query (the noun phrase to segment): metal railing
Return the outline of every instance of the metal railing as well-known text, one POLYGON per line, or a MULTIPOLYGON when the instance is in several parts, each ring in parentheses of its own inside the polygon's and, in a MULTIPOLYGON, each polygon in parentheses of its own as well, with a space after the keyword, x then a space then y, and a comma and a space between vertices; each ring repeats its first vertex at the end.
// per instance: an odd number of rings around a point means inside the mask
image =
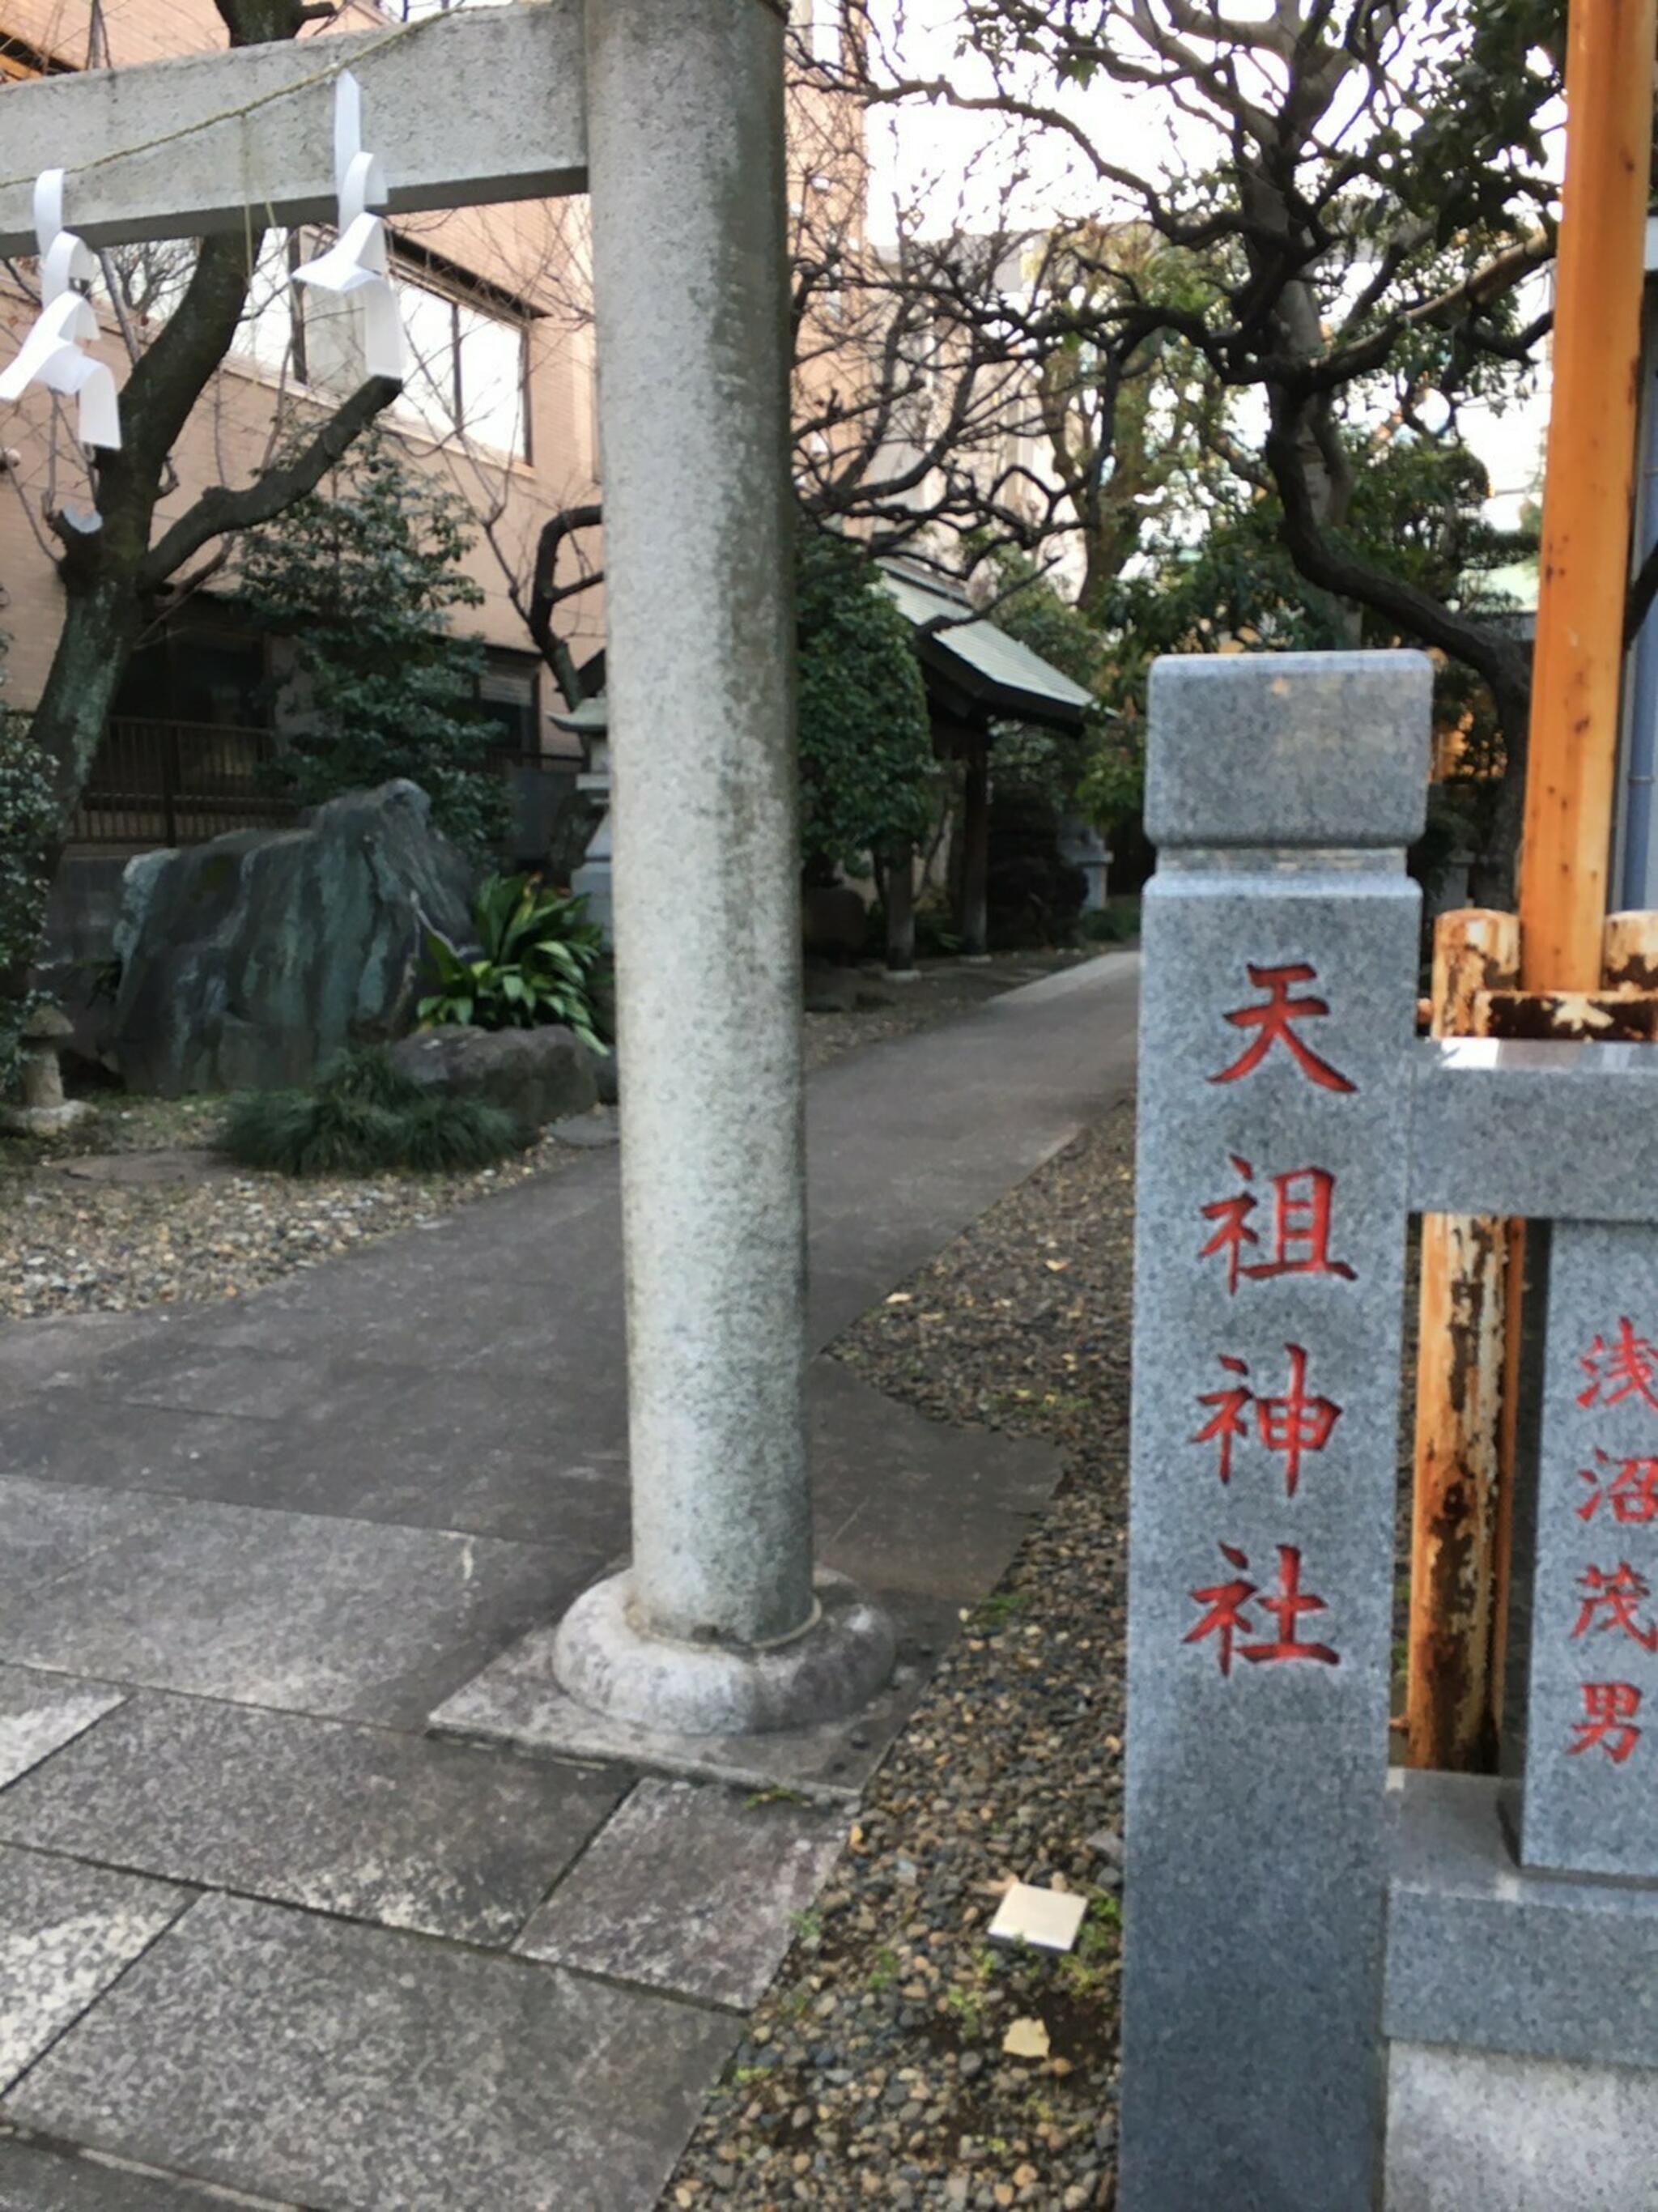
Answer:
POLYGON ((73 842, 101 845, 170 846, 200 842, 230 830, 282 826, 295 820, 299 809, 273 781, 276 743, 270 731, 176 720, 117 718, 110 722, 85 787, 71 834, 73 842))

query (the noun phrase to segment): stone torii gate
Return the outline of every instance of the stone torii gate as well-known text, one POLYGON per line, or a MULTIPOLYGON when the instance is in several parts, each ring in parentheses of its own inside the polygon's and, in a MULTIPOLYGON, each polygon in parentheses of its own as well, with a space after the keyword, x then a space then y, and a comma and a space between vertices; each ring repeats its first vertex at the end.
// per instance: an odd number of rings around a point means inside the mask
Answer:
POLYGON ((615 765, 616 898, 634 1547, 632 1568, 579 1599, 559 1632, 555 1667, 563 1689, 616 1722, 695 1736, 798 1726, 855 1710, 890 1673, 894 1644, 886 1620, 841 1578, 813 1572, 803 1400, 805 1234, 793 624, 782 8, 757 0, 538 0, 386 29, 52 79, 8 91, 0 253, 34 251, 32 184, 40 171, 64 170, 66 226, 94 246, 240 229, 251 208, 275 225, 331 218, 335 210, 334 82, 348 68, 362 85, 367 135, 386 168, 388 215, 591 191, 605 507, 610 690, 615 765))

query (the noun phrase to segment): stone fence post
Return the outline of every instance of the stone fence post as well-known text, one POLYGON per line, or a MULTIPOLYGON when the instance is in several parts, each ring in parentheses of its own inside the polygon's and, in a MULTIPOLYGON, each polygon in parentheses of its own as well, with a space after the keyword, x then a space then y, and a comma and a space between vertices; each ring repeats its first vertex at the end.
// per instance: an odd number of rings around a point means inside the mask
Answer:
POLYGON ((1182 2212, 1221 2201, 1262 2212, 1361 2212, 1380 2186, 1385 1815, 1410 1091, 1419 902, 1403 862, 1425 809, 1431 669, 1417 653, 1351 653, 1167 659, 1152 671, 1146 821, 1160 857, 1145 904, 1133 1394, 1121 2202, 1124 2212, 1182 2212))

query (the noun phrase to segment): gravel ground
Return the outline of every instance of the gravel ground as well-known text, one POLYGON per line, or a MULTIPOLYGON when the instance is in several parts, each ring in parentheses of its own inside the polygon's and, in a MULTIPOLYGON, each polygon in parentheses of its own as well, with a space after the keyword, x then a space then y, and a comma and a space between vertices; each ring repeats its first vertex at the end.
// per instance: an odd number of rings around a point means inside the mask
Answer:
POLYGON ((837 1354, 869 1381, 932 1417, 1040 1436, 1060 1447, 1066 1468, 1060 1493, 997 1592, 978 1608, 868 1792, 852 1843, 743 2043, 663 2202, 668 2206, 1040 2206, 1057 2211, 1111 2203, 1114 2193, 1132 1199, 1132 1109, 1110 1115, 1002 1202, 837 1345, 837 1354), (1066 1960, 991 1948, 984 1933, 1006 1883, 1015 1878, 1084 1893, 1090 1901, 1078 1952, 1066 1960), (1017 2022, 1041 2045, 1047 2057, 1011 2056, 1004 2043, 1017 2022))
POLYGON ((121 1123, 118 1108, 78 1134, 76 1151, 0 1144, 0 1316, 16 1319, 64 1313, 130 1310, 157 1304, 236 1297, 301 1267, 314 1266, 367 1240, 431 1220, 448 1208, 533 1176, 557 1171, 579 1155, 550 1138, 509 1163, 473 1174, 434 1177, 384 1176, 347 1181, 301 1180, 229 1170, 209 1151, 214 1117, 199 1107, 185 1117, 152 1106, 138 1115, 138 1131, 121 1123), (72 1170, 88 1158, 160 1152, 165 1146, 179 1178, 135 1185, 83 1179, 72 1170))
MULTIPOLYGON (((146 1101, 109 1090, 91 1095, 100 1111, 70 1136, 46 1143, 0 1136, 0 1321, 82 1311, 125 1311, 161 1303, 240 1297, 298 1268, 317 1265, 367 1241, 425 1223, 460 1204, 567 1166, 578 1152, 549 1135, 519 1158, 480 1173, 424 1178, 398 1176, 322 1182, 231 1171, 211 1151, 222 1106, 216 1100, 146 1101), (126 1154, 143 1154, 163 1179, 133 1182, 111 1179, 127 1170, 93 1164, 126 1154)), ((806 1018, 805 1065, 813 1069, 862 1046, 932 1025, 1083 956, 1057 953, 999 957, 984 968, 941 961, 925 969, 920 982, 890 989, 891 1004, 806 1018)))

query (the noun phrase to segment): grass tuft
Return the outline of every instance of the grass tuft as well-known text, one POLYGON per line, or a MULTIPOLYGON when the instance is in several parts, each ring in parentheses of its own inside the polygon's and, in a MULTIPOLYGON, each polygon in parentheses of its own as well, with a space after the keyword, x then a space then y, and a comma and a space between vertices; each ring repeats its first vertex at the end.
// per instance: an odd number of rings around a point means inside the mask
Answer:
POLYGON ((471 1170, 493 1164, 524 1146, 524 1133, 512 1115, 483 1101, 430 1095, 395 1066, 383 1048, 349 1052, 336 1060, 311 1089, 251 1093, 231 1102, 220 1138, 223 1150, 240 1166, 295 1176, 367 1175, 399 1171, 422 1174, 471 1170))

